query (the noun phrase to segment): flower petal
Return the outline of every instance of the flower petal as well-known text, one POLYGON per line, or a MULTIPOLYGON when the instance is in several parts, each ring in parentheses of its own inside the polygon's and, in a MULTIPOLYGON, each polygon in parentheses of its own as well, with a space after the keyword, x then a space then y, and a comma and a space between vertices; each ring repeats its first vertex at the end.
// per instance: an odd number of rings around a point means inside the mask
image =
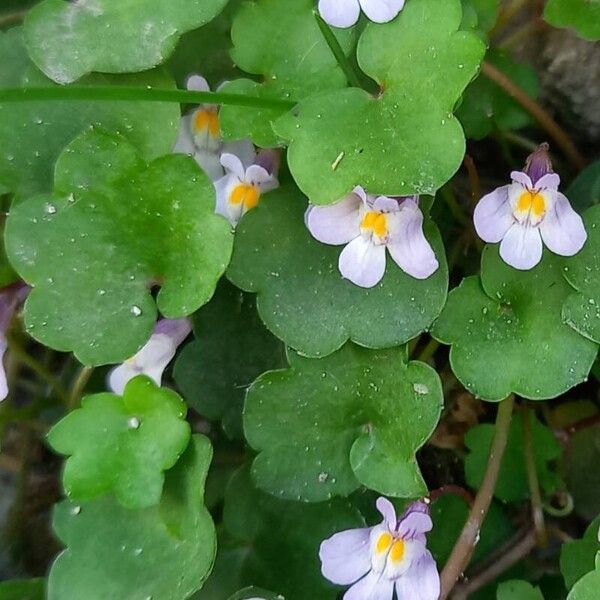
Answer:
POLYGON ((0 337, 0 401, 4 400, 8 395, 8 385, 6 373, 4 365, 4 356, 7 349, 7 341, 3 333, 0 337))
POLYGON ((519 171, 512 171, 510 175, 513 182, 519 183, 525 187, 529 189, 533 189, 533 184, 530 178, 526 173, 519 171))
POLYGON ((227 153, 222 153, 220 159, 222 165, 227 171, 236 175, 239 179, 243 181, 245 177, 245 168, 241 161, 239 157, 233 154, 227 153))
POLYGON ((269 182, 273 180, 273 176, 264 168, 261 166, 255 164, 250 166, 246 169, 244 178, 246 182, 260 184, 269 182))
POLYGON ((357 22, 360 14, 359 0, 319 0, 318 8, 321 16, 325 22, 334 27, 345 28, 352 26, 357 22))
POLYGON ((241 139, 243 140, 228 141, 223 144, 223 153, 233 154, 239 158, 243 165, 244 169, 253 164, 256 159, 256 151, 251 139, 241 139))
POLYGON ((567 198, 561 193, 557 191, 555 204, 546 214, 540 226, 540 232, 543 240, 546 245, 552 252, 564 256, 572 256, 581 250, 587 238, 587 234, 582 219, 572 208, 567 198))
POLYGON ((350 242, 342 251, 339 258, 338 265, 340 272, 344 278, 348 279, 354 284, 364 288, 370 288, 376 285, 383 278, 385 271, 385 245, 376 245, 369 240, 359 236, 350 242))
POLYGON ((430 552, 426 550, 418 561, 416 561, 396 582, 396 590, 397 600, 438 600, 440 593, 440 580, 436 564, 430 552))
POLYGON ((321 562, 321 570, 324 577, 334 583, 341 585, 347 585, 355 582, 367 573, 370 569, 369 539, 371 528, 363 528, 344 531, 335 534, 321 543, 319 554, 321 562))
POLYGON ((210 87, 206 79, 200 75, 196 74, 190 76, 187 80, 186 84, 186 88, 191 91, 210 91, 210 87))
POLYGON ((392 600, 394 585, 393 581, 373 572, 369 572, 365 577, 353 585, 343 596, 343 600, 392 600))
POLYGON ((320 242, 333 245, 346 244, 360 235, 360 208, 362 204, 362 200, 353 193, 335 204, 324 206, 310 206, 306 218, 306 224, 312 236, 320 242))
POLYGON ((190 319, 186 318, 180 319, 160 319, 157 323, 154 329, 154 334, 162 334, 167 336, 178 347, 187 337, 192 332, 192 327, 190 319))
POLYGON ((178 135, 176 142, 173 148, 173 153, 176 153, 193 155, 195 151, 195 147, 191 132, 191 115, 185 115, 180 119, 180 123, 178 135))
POLYGON ((376 507, 384 519, 384 522, 391 531, 395 530, 397 525, 397 517, 396 512, 394 506, 387 498, 383 497, 379 497, 376 502, 376 507))
POLYGON ((423 232, 423 215, 416 203, 404 201, 401 211, 395 214, 395 220, 388 216, 388 221, 391 226, 391 234, 387 247, 393 260, 407 274, 417 279, 426 279, 439 268, 439 264, 432 249, 423 232))
POLYGON ((380 212, 387 213, 393 212, 397 212, 400 208, 399 202, 394 198, 383 196, 378 196, 373 203, 373 209, 380 212))
POLYGON ((500 255, 505 262, 516 269, 525 270, 531 269, 541 261, 543 247, 539 229, 516 223, 509 230, 500 244, 500 255))
POLYGON ((356 186, 352 191, 352 193, 358 196, 365 205, 367 205, 368 201, 368 196, 366 192, 362 186, 356 186))
POLYGON ((122 395, 127 383, 136 376, 140 374, 140 372, 127 363, 123 363, 114 368, 108 373, 107 380, 107 386, 114 394, 122 395))
POLYGON ((385 23, 394 19, 403 8, 406 0, 360 0, 361 7, 366 16, 372 21, 378 23, 385 23))
POLYGON ((547 189, 557 191, 560 183, 560 176, 555 173, 548 173, 536 181, 535 185, 536 189, 547 189))
POLYGON ((194 153, 194 158, 197 163, 213 182, 224 176, 224 170, 220 161, 220 157, 216 153, 210 152, 199 152, 194 153))
POLYGON ((421 502, 416 502, 411 504, 405 513, 401 518, 397 528, 399 534, 403 539, 413 538, 419 535, 429 532, 434 527, 431 519, 427 505, 421 502))
POLYGON ((508 185, 497 188, 492 192, 484 196, 478 203, 475 208, 473 218, 476 231, 480 238, 489 243, 497 243, 502 239, 514 222, 508 195, 508 190, 512 187, 508 185))
POLYGON ((235 207, 230 204, 229 198, 232 188, 239 183, 239 179, 234 175, 230 173, 214 182, 216 194, 216 199, 215 212, 223 216, 233 225, 237 225, 242 215, 243 208, 241 203, 235 207))

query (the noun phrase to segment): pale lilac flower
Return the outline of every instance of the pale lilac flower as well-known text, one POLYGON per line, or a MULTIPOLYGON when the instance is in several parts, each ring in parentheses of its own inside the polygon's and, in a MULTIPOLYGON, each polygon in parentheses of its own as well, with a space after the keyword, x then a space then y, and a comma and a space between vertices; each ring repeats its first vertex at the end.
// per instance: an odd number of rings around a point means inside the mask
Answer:
POLYGON ((126 385, 129 381, 138 375, 143 374, 154 380, 157 385, 161 385, 162 377, 164 371, 175 355, 178 347, 190 333, 192 328, 188 318, 174 320, 162 319, 158 321, 149 340, 135 355, 110 371, 108 378, 108 387, 115 393, 122 395, 126 385))
POLYGON ((544 243, 553 253, 564 256, 572 256, 581 250, 587 238, 582 219, 571 207, 568 199, 557 190, 561 179, 553 172, 548 153, 548 144, 542 144, 528 159, 523 172, 515 171, 511 173, 512 183, 498 188, 481 199, 474 211, 474 222, 477 233, 485 241, 491 243, 500 242, 500 255, 506 263, 517 269, 526 270, 533 268, 541 260, 544 243))
POLYGON ((319 553, 322 573, 329 581, 341 585, 352 585, 344 595, 344 600, 392 600, 395 588, 397 600, 437 600, 440 593, 440 580, 435 561, 426 547, 426 534, 433 526, 427 505, 421 502, 412 503, 405 513, 398 519, 393 505, 387 499, 380 497, 375 505, 383 517, 382 523, 374 527, 349 530, 335 534, 321 544, 319 553))
POLYGON ((0 293, 0 401, 4 400, 8 394, 8 384, 3 360, 8 347, 7 332, 15 315, 22 305, 30 290, 29 287, 21 283, 17 283, 4 288, 0 293))
POLYGON ((275 150, 262 150, 256 153, 253 146, 250 152, 240 143, 238 153, 225 152, 221 156, 220 162, 225 169, 225 175, 214 183, 217 196, 215 211, 228 219, 232 225, 236 225, 245 213, 258 205, 261 195, 278 187, 277 175, 279 164, 279 153, 275 150))
POLYGON ((385 23, 394 19, 404 7, 405 0, 319 0, 318 6, 320 15, 329 25, 340 28, 346 28, 352 26, 358 21, 361 9, 370 20, 377 23, 385 23))
POLYGON ((334 245, 346 245, 339 257, 338 267, 342 276, 360 287, 369 288, 375 286, 383 277, 386 265, 386 248, 397 265, 407 274, 418 279, 426 279, 438 269, 439 264, 431 247, 423 233, 423 216, 416 196, 401 198, 378 197, 367 195, 362 187, 356 187, 353 192, 337 203, 325 206, 309 206, 306 216, 306 224, 312 236, 321 242, 334 245))
MULTIPOLYGON (((185 115, 181 118, 178 138, 172 152, 192 155, 200 166, 213 181, 223 176, 223 170, 219 158, 223 146, 218 117, 218 106, 210 104, 202 104, 190 114, 185 115)), ((193 75, 188 78, 186 86, 188 90, 201 91, 210 91, 210 87, 205 78, 199 75, 193 75)))

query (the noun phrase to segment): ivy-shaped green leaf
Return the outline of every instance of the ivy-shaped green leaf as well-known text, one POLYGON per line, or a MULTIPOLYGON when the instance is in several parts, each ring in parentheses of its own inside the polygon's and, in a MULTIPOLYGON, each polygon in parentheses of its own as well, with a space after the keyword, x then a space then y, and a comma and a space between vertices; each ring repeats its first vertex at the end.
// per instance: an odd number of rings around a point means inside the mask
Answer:
POLYGON ((469 277, 450 293, 446 305, 431 334, 444 343, 451 344, 450 359, 453 371, 466 388, 477 396, 489 401, 499 401, 513 392, 523 397, 539 400, 558 396, 587 378, 598 349, 597 345, 574 332, 561 318, 562 305, 572 289, 563 277, 563 260, 546 252, 541 263, 530 271, 518 271, 505 264, 500 258, 496 247, 486 246, 482 258, 481 277, 469 277))
POLYGON ((597 553, 595 561, 595 569, 587 574, 580 580, 576 583, 567 596, 567 600, 596 600, 598 596, 598 592, 600 588, 600 553, 597 553))
MULTIPOLYGON (((503 457, 497 484, 494 492, 496 497, 506 502, 518 502, 530 496, 524 456, 523 418, 519 415, 513 419, 510 426, 506 451, 503 457)), ((560 480, 550 463, 562 455, 562 450, 551 429, 539 422, 536 418, 531 417, 531 426, 532 446, 539 483, 542 490, 549 495, 557 489, 560 480)), ((494 424, 481 424, 469 430, 465 437, 465 444, 469 451, 465 461, 465 472, 467 483, 473 488, 478 489, 484 476, 495 429, 494 424)))
POLYGON ((146 165, 132 145, 122 138, 91 130, 76 139, 61 155, 56 166, 54 195, 31 198, 11 210, 6 229, 6 243, 9 259, 21 277, 33 287, 25 306, 27 330, 42 343, 60 350, 73 350, 84 364, 98 364, 123 361, 134 354, 148 338, 156 320, 156 306, 166 317, 177 318, 190 314, 210 299, 215 287, 229 260, 233 238, 229 224, 214 212, 214 186, 190 156, 168 155, 146 165), (162 286, 155 301, 149 289, 157 284, 162 286))
POLYGON ((272 590, 276 590, 289 600, 335 600, 339 595, 339 587, 328 582, 321 574, 318 555, 320 543, 328 537, 341 530, 364 527, 365 523, 357 509, 346 500, 338 499, 316 504, 283 501, 258 491, 252 484, 248 470, 243 467, 232 479, 228 487, 225 499, 223 522, 228 533, 247 547, 247 553, 241 567, 242 585, 253 585, 272 590))
POLYGON ((56 506, 54 517, 54 529, 67 548, 55 561, 50 572, 48 587, 48 600, 64 600, 68 598, 83 598, 90 600, 124 599, 133 600, 185 600, 195 591, 201 587, 211 568, 216 550, 214 525, 209 513, 203 504, 204 483, 212 455, 212 449, 207 438, 197 435, 174 468, 167 472, 163 494, 160 505, 136 510, 126 509, 109 495, 78 505, 65 501, 56 506))
POLYGON ((600 203, 600 159, 582 170, 569 186, 566 192, 566 195, 574 208, 580 212, 592 206, 600 203))
POLYGON ((571 589, 583 576, 594 569, 595 558, 600 549, 599 531, 600 527, 600 516, 598 516, 587 528, 582 539, 571 541, 565 544, 561 547, 560 560, 560 567, 567 589, 571 589))
POLYGON ((584 221, 588 236, 586 243, 582 250, 568 262, 564 269, 565 275, 567 279, 577 291, 573 293, 567 298, 563 308, 563 315, 567 323, 582 335, 600 344, 600 206, 593 206, 584 213, 584 221))
POLYGON ((306 200, 295 187, 288 186, 267 194, 258 207, 247 214, 237 227, 233 257, 227 275, 240 288, 258 294, 257 306, 260 316, 269 329, 287 344, 306 356, 324 356, 338 349, 349 339, 363 346, 374 348, 401 345, 425 330, 442 310, 447 294, 447 270, 442 243, 436 226, 426 218, 424 229, 440 263, 438 271, 426 280, 417 280, 407 275, 388 258, 385 276, 375 288, 363 289, 342 278, 338 269, 338 258, 342 248, 322 244, 313 239, 303 222, 306 200))
POLYGON ((591 40, 596 40, 600 39, 600 1, 596 0, 549 0, 544 11, 544 19, 552 25, 563 28, 568 27, 574 28, 580 37, 591 40))
POLYGON ((61 84, 69 83, 92 71, 111 73, 135 72, 151 68, 166 60, 174 48, 181 34, 199 27, 212 19, 223 9, 227 0, 130 0, 79 0, 75 3, 62 0, 44 0, 29 12, 25 21, 26 43, 31 58, 48 77, 61 84))
MULTIPOLYGON (((245 94, 259 97, 301 100, 315 93, 340 89, 346 87, 346 79, 318 27, 314 16, 315 0, 259 0, 244 4, 236 16, 231 31, 233 46, 231 55, 235 63, 246 72, 261 77, 261 83, 250 79, 235 80, 223 88, 224 92, 245 94)), ((272 128, 272 122, 283 114, 286 110, 252 109, 241 107, 223 106, 220 113, 220 122, 225 138, 238 139, 249 137, 259 146, 268 147, 277 145, 279 141, 272 128)), ((353 32, 349 30, 337 30, 336 35, 346 51, 351 48, 353 32)))
POLYGON ((288 157, 291 172, 299 186, 315 205, 338 201, 357 185, 362 185, 369 193, 389 195, 432 194, 456 172, 464 156, 465 142, 462 130, 452 111, 463 90, 475 74, 485 51, 484 43, 472 32, 458 31, 462 13, 460 0, 411 0, 395 20, 384 25, 369 24, 361 37, 358 47, 358 61, 363 71, 379 83, 384 91, 376 98, 356 88, 316 95, 300 103, 298 109, 281 118, 275 125, 276 132, 290 142, 288 157))
POLYGON ((259 375, 269 369, 285 367, 285 349, 282 343, 265 328, 256 311, 254 296, 240 291, 223 279, 210 302, 194 314, 194 330, 196 341, 186 345, 178 357, 174 369, 175 381, 189 405, 206 418, 222 421, 226 433, 232 437, 242 437, 241 414, 246 389, 259 375))
POLYGON ((340 351, 321 360, 307 359, 289 353, 290 369, 265 373, 248 390, 244 415, 244 427, 247 440, 259 453, 253 464, 253 474, 259 487, 275 495, 313 502, 350 494, 362 484, 385 495, 411 498, 427 492, 414 454, 427 440, 438 422, 443 402, 440 381, 435 371, 425 363, 407 362, 403 347, 382 351, 371 351, 348 344, 340 351))
POLYGON ((528 582, 519 580, 509 580, 498 585, 496 600, 544 600, 542 593, 538 587, 535 587, 528 582))
POLYGON ((182 399, 174 391, 158 387, 150 378, 139 376, 127 383, 123 397, 108 393, 97 394, 83 398, 81 408, 70 413, 55 425, 48 434, 48 442, 58 452, 68 456, 63 476, 63 484, 68 497, 74 501, 85 501, 111 491, 120 503, 129 508, 140 508, 159 504, 164 478, 163 471, 173 467, 189 442, 191 428, 185 420, 186 408, 182 399))
MULTIPOLYGON (((121 133, 137 146, 144 158, 152 159, 169 152, 175 142, 180 114, 178 106, 172 103, 153 103, 151 107, 145 102, 123 102, 38 101, 0 104, 0 194, 14 192, 23 195, 51 191, 54 165, 62 149, 91 124, 121 133)), ((47 87, 56 85, 36 69, 27 56, 23 43, 21 28, 14 28, 5 33, 0 32, 0 87, 47 87)), ((149 86, 167 88, 174 87, 173 80, 159 70, 129 75, 91 75, 81 80, 77 85, 125 85, 143 87, 149 86)))
POLYGON ((261 588, 257 588, 251 586, 243 589, 237 592, 230 597, 229 600, 254 600, 258 599, 263 600, 281 600, 282 596, 261 588))
POLYGON ((486 33, 492 29, 496 22, 500 6, 500 0, 463 0, 463 10, 465 9, 465 5, 470 7, 475 12, 477 20, 477 27, 482 31, 486 33))
MULTIPOLYGON (((457 112, 457 116, 463 126, 467 137, 475 139, 482 139, 487 136, 495 129, 506 131, 519 129, 531 123, 531 117, 518 103, 496 84, 485 77, 481 76, 474 80, 465 91, 462 102, 457 112)), ((536 72, 526 64, 514 62, 507 54, 496 51, 488 52, 487 60, 507 75, 533 98, 537 97, 539 88, 536 72)))

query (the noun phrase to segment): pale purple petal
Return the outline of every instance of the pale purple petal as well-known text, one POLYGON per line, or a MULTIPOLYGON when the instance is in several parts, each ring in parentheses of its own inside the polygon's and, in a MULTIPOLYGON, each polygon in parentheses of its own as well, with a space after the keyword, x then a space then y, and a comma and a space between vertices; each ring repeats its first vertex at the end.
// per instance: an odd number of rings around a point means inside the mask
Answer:
POLYGON ((533 189, 533 184, 530 178, 526 173, 519 171, 512 171, 510 175, 513 181, 519 183, 525 187, 529 189, 533 189))
POLYGON ((473 218, 476 231, 480 238, 489 243, 498 243, 505 235, 514 222, 508 195, 508 191, 511 185, 503 186, 484 196, 478 203, 475 208, 473 218))
POLYGON ((0 401, 4 400, 8 395, 8 385, 6 373, 4 365, 4 356, 6 352, 7 348, 7 342, 6 338, 4 334, 0 334, 0 401))
POLYGON ((192 327, 190 319, 186 318, 180 319, 160 319, 155 326, 153 334, 163 334, 170 338, 170 339, 177 347, 183 342, 192 331, 192 327))
POLYGON ((229 196, 232 188, 240 182, 235 175, 228 174, 213 183, 214 185, 216 193, 216 199, 215 212, 226 218, 231 224, 235 226, 241 217, 243 208, 241 204, 234 208, 229 202, 229 196))
POLYGON ((375 245, 372 241, 359 236, 350 242, 341 252, 338 263, 339 270, 343 277, 349 280, 356 285, 365 288, 370 288, 376 285, 383 278, 385 271, 385 245, 375 245))
POLYGON ((378 196, 373 203, 373 209, 380 212, 386 213, 397 212, 399 209, 399 204, 398 200, 384 196, 378 196))
POLYGON ((244 180, 245 174, 245 168, 242 162, 239 157, 233 154, 227 153, 223 153, 220 158, 220 161, 224 168, 238 177, 239 180, 244 180))
POLYGON ((273 180, 273 176, 263 167, 255 164, 248 167, 245 172, 244 180, 250 183, 255 183, 259 184, 268 182, 273 180))
POLYGON ((396 512, 394 506, 387 498, 383 497, 379 497, 376 502, 376 507, 382 516, 386 525, 392 531, 396 529, 397 523, 397 517, 396 512))
POLYGON ((371 528, 364 528, 344 531, 335 534, 321 543, 319 554, 321 562, 321 570, 324 577, 335 584, 347 585, 355 582, 370 570, 370 551, 369 544, 371 528))
POLYGON ((173 153, 194 155, 195 147, 191 132, 191 115, 185 115, 180 119, 180 123, 178 135, 176 142, 173 148, 173 153))
POLYGON ((432 249, 423 232, 423 214, 414 202, 404 202, 401 211, 392 217, 387 217, 392 231, 387 247, 393 260, 407 274, 417 279, 426 279, 439 268, 439 264, 432 249))
POLYGON ((318 8, 321 16, 330 26, 341 28, 346 28, 355 24, 358 20, 360 13, 360 6, 358 0, 319 0, 318 8))
POLYGON ((232 154, 238 157, 245 169, 249 166, 255 163, 256 157, 256 151, 254 145, 250 139, 241 139, 243 140, 230 141, 223 143, 223 153, 232 154))
POLYGON ((275 149, 262 149, 257 154, 255 164, 261 166, 271 175, 277 176, 279 170, 281 159, 280 151, 275 149))
POLYGON ((310 206, 306 216, 306 224, 312 236, 320 242, 333 245, 346 244, 360 235, 360 209, 362 202, 360 198, 353 193, 335 204, 324 206, 310 206))
POLYGON ((505 262, 516 269, 523 270, 527 270, 532 268, 541 261, 543 247, 539 229, 515 223, 509 230, 503 239, 500 245, 500 255, 505 262))
POLYGON ((363 187, 359 186, 356 186, 352 191, 352 193, 358 196, 365 205, 367 205, 368 201, 368 196, 366 192, 363 187))
POLYGON ((224 170, 220 161, 220 157, 215 152, 199 152, 194 153, 194 158, 200 167, 213 182, 224 176, 224 170))
POLYGON ((200 91, 205 92, 210 91, 210 87, 206 79, 200 75, 195 74, 191 76, 187 79, 186 86, 188 90, 193 91, 200 91))
POLYGON ((403 574, 396 582, 396 592, 397 600, 438 600, 440 593, 440 580, 436 564, 430 552, 425 550, 421 558, 414 562, 406 573, 403 574))
POLYGON ((362 579, 353 585, 343 596, 343 600, 392 600, 394 585, 393 581, 384 577, 380 574, 371 571, 362 579))
POLYGON ((560 183, 560 178, 558 174, 554 173, 548 173, 535 182, 535 189, 547 189, 557 191, 560 183))
POLYGON ((385 23, 394 19, 402 9, 404 6, 405 0, 360 0, 361 7, 367 17, 372 21, 378 23, 385 23))
POLYGON ((397 530, 400 536, 404 539, 410 539, 424 534, 430 531, 433 527, 433 523, 429 514, 429 510, 426 504, 421 502, 414 502, 407 510, 401 519, 398 525, 397 530))
POLYGON ((564 256, 572 256, 581 250, 587 238, 587 234, 582 219, 572 208, 567 198, 561 193, 557 191, 555 204, 546 214, 540 225, 540 232, 543 240, 546 245, 552 252, 564 256))

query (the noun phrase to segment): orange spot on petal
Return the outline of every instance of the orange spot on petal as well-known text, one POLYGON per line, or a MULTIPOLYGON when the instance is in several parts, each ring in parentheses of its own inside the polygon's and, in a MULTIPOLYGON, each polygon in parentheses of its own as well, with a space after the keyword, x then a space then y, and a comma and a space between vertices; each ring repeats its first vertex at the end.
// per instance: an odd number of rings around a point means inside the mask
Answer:
POLYGON ((245 210, 249 210, 257 206, 261 195, 258 187, 247 183, 240 183, 230 192, 229 202, 234 205, 242 204, 245 210))
POLYGON ((370 211, 365 214, 361 223, 362 228, 370 230, 379 237, 385 237, 388 232, 386 215, 375 211, 370 211))
POLYGON ((212 137, 218 137, 220 134, 220 128, 218 116, 215 110, 209 109, 201 109, 195 112, 193 125, 196 132, 201 132, 207 129, 209 133, 212 137))

